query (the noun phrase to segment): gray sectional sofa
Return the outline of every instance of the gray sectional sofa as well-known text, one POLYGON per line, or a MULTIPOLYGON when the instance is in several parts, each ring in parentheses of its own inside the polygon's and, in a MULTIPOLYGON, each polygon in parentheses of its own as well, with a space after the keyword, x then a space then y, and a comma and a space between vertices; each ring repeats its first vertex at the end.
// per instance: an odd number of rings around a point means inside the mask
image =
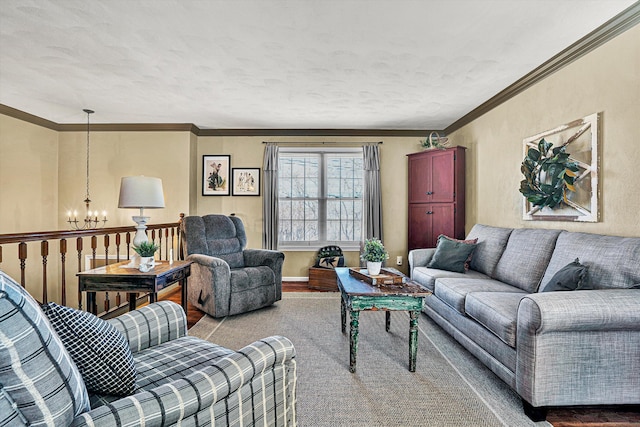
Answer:
POLYGON ((527 415, 537 421, 544 419, 548 408, 559 406, 640 404, 640 268, 640 238, 629 238, 545 229, 510 229, 476 224, 466 239, 478 239, 468 271, 461 273, 427 267, 437 249, 432 248, 412 250, 409 254, 410 276, 434 292, 426 300, 424 312, 519 394, 527 415), (577 258, 588 269, 585 282, 579 290, 543 292, 556 273, 577 258))

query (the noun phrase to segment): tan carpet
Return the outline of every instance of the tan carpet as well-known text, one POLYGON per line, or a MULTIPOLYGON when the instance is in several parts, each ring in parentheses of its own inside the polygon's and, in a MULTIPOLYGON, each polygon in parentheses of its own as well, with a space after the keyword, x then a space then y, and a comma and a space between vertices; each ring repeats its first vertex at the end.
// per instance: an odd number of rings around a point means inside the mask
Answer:
POLYGON ((391 317, 391 330, 388 334, 384 328, 384 312, 363 312, 360 316, 360 335, 356 374, 349 373, 349 335, 340 332, 340 302, 338 293, 285 293, 282 300, 270 308, 217 320, 205 315, 188 333, 236 350, 267 335, 282 335, 290 338, 296 347, 298 368, 297 409, 298 426, 550 426, 547 422, 533 423, 522 412, 519 397, 422 313, 420 319, 419 347, 416 373, 408 372, 408 314, 394 311, 391 317))

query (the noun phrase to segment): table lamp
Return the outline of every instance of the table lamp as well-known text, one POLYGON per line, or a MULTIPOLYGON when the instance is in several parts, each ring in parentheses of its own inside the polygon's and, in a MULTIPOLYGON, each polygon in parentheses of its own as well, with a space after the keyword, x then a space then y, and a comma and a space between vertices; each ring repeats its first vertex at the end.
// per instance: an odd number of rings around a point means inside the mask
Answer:
POLYGON ((140 208, 140 215, 131 217, 136 224, 136 232, 133 242, 134 246, 138 246, 144 242, 148 242, 146 231, 146 224, 151 217, 144 216, 144 209, 164 208, 165 204, 164 200, 162 182, 160 178, 140 176, 121 177, 121 182, 118 208, 140 208))

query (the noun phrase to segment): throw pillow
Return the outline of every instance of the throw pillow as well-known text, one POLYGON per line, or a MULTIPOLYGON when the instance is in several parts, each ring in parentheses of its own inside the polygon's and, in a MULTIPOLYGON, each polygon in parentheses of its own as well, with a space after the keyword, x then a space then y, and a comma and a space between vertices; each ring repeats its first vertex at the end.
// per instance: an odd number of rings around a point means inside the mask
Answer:
POLYGON ((570 263, 561 269, 554 275, 541 292, 566 291, 576 290, 583 286, 588 271, 588 267, 580 263, 578 257, 574 262, 570 263))
POLYGON ((54 331, 41 310, 39 305, 27 291, 10 277, 0 270, 0 396, 0 425, 70 425, 74 418, 84 412, 90 410, 89 399, 81 374, 58 336, 54 331))
MULTIPOLYGON (((440 240, 440 237, 456 242, 461 242, 467 244, 475 244, 478 242, 478 238, 465 240, 455 239, 441 234, 439 237, 438 241, 436 243, 436 247, 440 240)), ((467 259, 464 264, 464 267, 465 271, 468 271, 470 267, 470 263, 473 255, 473 251, 472 253, 470 253, 467 259)))
POLYGON ((463 241, 453 240, 443 235, 439 235, 436 250, 432 258, 427 267, 461 273, 465 273, 465 264, 477 246, 477 243, 466 243, 463 241))
POLYGON ((70 354, 81 374, 88 390, 98 394, 123 395, 129 395, 135 390, 136 376, 137 374, 132 354, 127 341, 123 334, 114 326, 90 313, 50 303, 41 307, 70 354))

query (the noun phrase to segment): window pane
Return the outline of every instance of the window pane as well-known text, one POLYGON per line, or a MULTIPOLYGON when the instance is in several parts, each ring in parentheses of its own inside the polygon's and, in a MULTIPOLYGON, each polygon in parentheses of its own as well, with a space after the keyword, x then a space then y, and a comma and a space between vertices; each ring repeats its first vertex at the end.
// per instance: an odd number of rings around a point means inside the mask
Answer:
POLYGON ((296 241, 304 241, 305 231, 305 226, 304 228, 305 222, 303 221, 295 221, 295 220, 291 222, 291 239, 289 240, 296 241))
POLYGON ((284 241, 290 241, 292 240, 291 229, 291 222, 287 220, 288 221, 284 221, 281 219, 279 223, 279 240, 284 241))
POLYGON ((317 241, 318 239, 318 222, 316 221, 306 221, 305 226, 305 240, 310 241, 317 241))
POLYGON ((339 220, 340 218, 340 201, 338 200, 328 200, 326 201, 327 211, 327 220, 339 220))
POLYGON ((292 188, 291 193, 291 197, 298 198, 304 197, 305 193, 305 181, 304 177, 298 177, 296 178, 291 178, 291 184, 292 188))
POLYGON ((362 179, 355 179, 354 182, 354 195, 352 195, 356 198, 362 198, 363 196, 363 183, 362 179))
POLYGON ((319 191, 318 178, 307 178, 306 181, 305 197, 310 198, 318 198, 319 196, 319 191))
POLYGON ((327 198, 339 198, 340 196, 340 179, 338 178, 328 178, 327 181, 327 198))
POLYGON ((309 201, 309 200, 304 202, 304 207, 305 211, 304 218, 307 220, 318 220, 319 216, 318 207, 319 204, 317 200, 313 200, 309 201))
POLYGON ((280 220, 287 220, 291 219, 292 211, 291 205, 291 201, 289 200, 281 200, 278 205, 279 213, 280 220))
POLYGON ((306 202, 299 200, 293 200, 292 203, 291 212, 292 210, 291 217, 292 219, 297 220, 303 220, 305 217, 305 208, 304 203, 306 202))
POLYGON ((278 174, 280 178, 286 178, 291 177, 291 159, 286 157, 281 157, 279 160, 278 170, 278 174))

